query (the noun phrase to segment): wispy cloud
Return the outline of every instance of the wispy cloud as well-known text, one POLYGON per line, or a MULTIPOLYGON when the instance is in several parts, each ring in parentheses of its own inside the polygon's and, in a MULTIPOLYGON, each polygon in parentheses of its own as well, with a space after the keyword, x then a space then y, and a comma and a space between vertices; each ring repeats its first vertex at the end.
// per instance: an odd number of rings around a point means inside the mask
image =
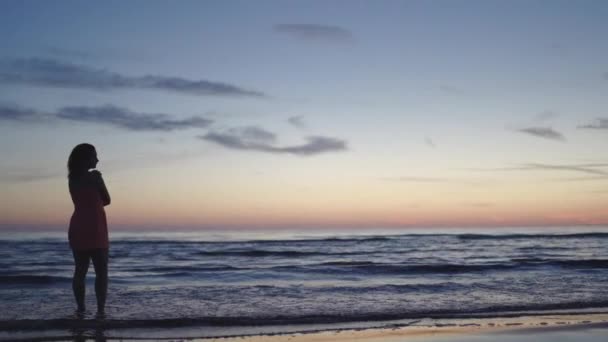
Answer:
POLYGON ((567 180, 571 181, 578 180, 589 180, 606 179, 608 176, 608 171, 603 170, 603 168, 608 168, 608 163, 590 163, 568 164, 557 164, 535 163, 524 163, 516 166, 500 168, 476 169, 468 169, 472 171, 491 172, 514 171, 561 171, 582 173, 593 177, 560 179, 563 180, 567 180))
POLYGON ((565 141, 567 139, 561 133, 556 131, 552 128, 548 127, 528 127, 526 128, 516 129, 516 131, 527 134, 537 137, 541 138, 561 141, 565 141))
POLYGON ((310 156, 330 152, 337 152, 347 150, 347 143, 343 140, 331 137, 317 136, 311 136, 306 138, 306 143, 298 145, 288 146, 277 146, 275 142, 276 140, 276 135, 261 128, 251 127, 234 128, 221 132, 216 132, 212 131, 197 138, 214 143, 230 149, 255 151, 262 152, 280 154, 291 154, 301 156, 310 156))
POLYGON ((303 40, 319 40, 344 43, 353 41, 354 37, 351 31, 341 27, 328 25, 310 24, 279 24, 274 26, 274 31, 279 33, 286 34, 295 38, 303 40))
POLYGON ((567 171, 580 172, 588 174, 595 175, 608 176, 608 172, 602 170, 596 169, 600 167, 608 166, 608 164, 602 164, 598 163, 594 164, 576 164, 566 165, 552 164, 532 163, 528 163, 522 165, 520 169, 525 170, 554 170, 567 171))
POLYGON ((191 128, 207 128, 213 121, 199 116, 195 116, 184 119, 172 119, 168 114, 161 114, 141 113, 133 112, 127 109, 109 105, 104 106, 94 107, 74 106, 76 107, 65 107, 59 110, 56 116, 60 119, 101 124, 109 125, 135 131, 170 131, 191 128))
POLYGON ((265 93, 246 89, 230 84, 205 80, 191 80, 179 77, 155 75, 129 76, 103 69, 83 65, 64 62, 52 59, 36 58, 22 58, 24 59, 4 60, 0 61, 0 82, 7 84, 20 84, 61 88, 83 88, 93 90, 142 89, 152 89, 190 95, 199 95, 264 97, 265 93))
POLYGON ((448 183, 456 181, 454 179, 435 177, 427 177, 409 176, 405 176, 403 177, 390 177, 382 178, 383 180, 388 181, 401 182, 424 183, 448 183))
POLYGON ((33 110, 15 105, 0 104, 0 121, 15 121, 22 122, 35 121, 41 119, 46 115, 44 113, 33 110))
POLYGON ((227 148, 243 150, 254 150, 265 151, 273 144, 276 137, 273 133, 264 130, 260 128, 245 127, 243 128, 233 128, 223 132, 209 132, 204 135, 198 137, 201 139, 210 141, 223 146, 227 148), (254 130, 258 132, 252 134, 254 130))
POLYGON ((586 177, 574 177, 568 178, 552 179, 552 181, 565 182, 570 182, 591 181, 604 181, 608 180, 608 176, 588 176, 586 177))
POLYGON ((600 129, 600 130, 604 129, 608 129, 608 118, 597 118, 594 122, 587 124, 579 126, 578 127, 578 128, 585 129, 600 129))
POLYGON ((225 131, 226 135, 235 136, 239 136, 241 141, 252 144, 274 144, 276 141, 276 134, 259 127, 255 126, 247 126, 241 127, 231 128, 225 131))
POLYGON ((297 128, 301 129, 305 129, 308 127, 307 126, 304 120, 303 116, 294 116, 287 119, 288 123, 297 128))
POLYGON ((107 125, 129 130, 138 131, 170 131, 191 128, 205 128, 212 124, 212 120, 198 116, 194 116, 183 119, 176 119, 166 114, 156 113, 137 113, 124 108, 111 105, 95 106, 97 107, 78 106, 64 107, 52 113, 44 113, 36 110, 14 106, 5 105, 0 107, 0 120, 8 121, 35 122, 52 119, 73 121, 107 125))
POLYGON ((400 176, 398 177, 384 177, 379 180, 391 182, 414 183, 444 183, 457 184, 469 186, 478 186, 486 184, 492 180, 486 179, 471 179, 449 178, 438 177, 420 176, 400 176))

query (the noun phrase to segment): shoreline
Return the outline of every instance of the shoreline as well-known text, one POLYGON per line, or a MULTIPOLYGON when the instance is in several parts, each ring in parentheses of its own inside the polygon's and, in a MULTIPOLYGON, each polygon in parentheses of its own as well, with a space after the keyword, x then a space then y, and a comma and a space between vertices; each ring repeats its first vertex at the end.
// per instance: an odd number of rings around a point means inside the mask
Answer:
POLYGON ((318 342, 341 341, 386 342, 401 341, 406 338, 421 338, 425 340, 450 336, 454 338, 476 335, 514 334, 523 335, 547 334, 563 332, 583 334, 590 330, 603 331, 602 336, 608 337, 608 313, 549 313, 542 315, 523 315, 507 317, 463 318, 405 320, 380 322, 361 322, 338 325, 327 324, 272 326, 227 327, 195 326, 182 327, 150 326, 143 328, 96 328, 92 326, 74 327, 67 329, 17 330, 0 330, 0 341, 63 341, 84 338, 114 340, 185 341, 212 342, 281 342, 285 341, 296 342, 318 342), (272 330, 279 328, 283 331, 272 330))

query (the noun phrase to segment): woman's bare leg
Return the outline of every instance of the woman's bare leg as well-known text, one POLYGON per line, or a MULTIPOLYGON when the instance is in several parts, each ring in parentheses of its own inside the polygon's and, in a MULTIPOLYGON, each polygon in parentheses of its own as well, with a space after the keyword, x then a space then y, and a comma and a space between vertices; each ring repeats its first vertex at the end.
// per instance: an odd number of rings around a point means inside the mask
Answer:
POLYGON ((105 305, 107 293, 108 281, 108 249, 99 249, 94 252, 92 256, 93 265, 95 270, 96 275, 95 282, 95 287, 97 302, 97 311, 100 315, 105 313, 105 305))
POLYGON ((78 308, 77 310, 81 312, 85 312, 85 280, 87 272, 89 267, 89 263, 90 255, 86 252, 73 251, 73 253, 75 264, 75 268, 72 285, 73 291, 77 304, 78 308))

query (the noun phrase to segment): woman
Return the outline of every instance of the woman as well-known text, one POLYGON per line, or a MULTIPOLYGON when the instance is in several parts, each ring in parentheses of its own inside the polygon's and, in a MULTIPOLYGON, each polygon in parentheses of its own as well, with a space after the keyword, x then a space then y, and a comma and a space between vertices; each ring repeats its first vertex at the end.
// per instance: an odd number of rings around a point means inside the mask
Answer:
POLYGON ((104 206, 110 205, 110 197, 100 172, 94 169, 98 163, 97 154, 94 146, 89 144, 79 144, 72 151, 69 157, 68 164, 69 191, 74 205, 74 212, 70 220, 69 233, 69 242, 73 253, 75 264, 75 270, 73 278, 73 291, 78 306, 77 313, 81 316, 85 310, 85 279, 89 266, 89 261, 92 260, 96 275, 95 284, 95 289, 97 301, 97 311, 99 316, 104 316, 108 279, 108 250, 109 246, 107 224, 104 206))

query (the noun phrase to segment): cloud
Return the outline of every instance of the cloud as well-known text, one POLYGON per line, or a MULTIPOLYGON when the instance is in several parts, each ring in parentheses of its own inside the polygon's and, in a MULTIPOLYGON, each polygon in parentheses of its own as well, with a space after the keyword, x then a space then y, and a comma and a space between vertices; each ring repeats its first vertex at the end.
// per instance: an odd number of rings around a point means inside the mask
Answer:
POLYGON ((284 147, 273 149, 279 152, 291 153, 293 154, 306 156, 313 155, 326 152, 337 151, 342 151, 347 149, 347 145, 345 141, 336 138, 320 136, 311 136, 306 138, 307 142, 305 144, 287 147, 284 147))
POLYGON ((204 80, 192 80, 176 77, 153 75, 136 76, 136 77, 124 75, 104 69, 63 62, 54 59, 34 58, 22 58, 24 59, 6 60, 0 61, 0 83, 11 84, 20 84, 61 88, 83 88, 92 90, 103 91, 122 89, 151 89, 190 95, 204 96, 208 95, 221 96, 235 96, 264 97, 262 92, 242 88, 229 84, 204 80))
POLYGON ((528 134, 534 136, 542 138, 555 140, 562 141, 566 140, 564 136, 560 133, 549 127, 528 127, 526 128, 516 129, 516 131, 528 134))
POLYGON ((468 169, 472 171, 488 171, 492 172, 509 171, 544 171, 542 170, 551 171, 566 171, 582 173, 594 176, 594 177, 567 179, 565 180, 577 180, 600 179, 605 179, 608 175, 608 171, 601 170, 608 167, 608 163, 593 163, 571 164, 557 164, 535 163, 525 163, 512 167, 485 169, 468 169))
POLYGON ((34 121, 43 117, 45 115, 40 112, 26 108, 21 107, 14 105, 10 105, 0 104, 0 120, 24 122, 29 121, 34 121))
POLYGON ((212 124, 212 120, 207 119, 199 116, 194 116, 184 119, 175 119, 166 114, 150 113, 137 113, 124 108, 111 105, 106 105, 94 107, 79 106, 63 107, 53 113, 45 113, 32 109, 24 108, 16 106, 0 105, 0 120, 26 122, 33 122, 56 119, 107 125, 135 131, 169 131, 193 128, 205 128, 212 124))
POLYGON ((303 40, 319 40, 335 42, 351 42, 354 38, 352 32, 346 29, 336 26, 312 24, 279 24, 274 26, 274 31, 282 34, 286 34, 295 38, 303 40))
POLYGON ((347 145, 345 141, 336 138, 319 136, 311 136, 306 138, 306 143, 300 145, 286 146, 276 146, 275 142, 276 138, 275 134, 256 127, 232 128, 224 132, 210 132, 197 138, 214 143, 230 149, 255 151, 262 152, 280 154, 291 154, 299 156, 310 156, 328 152, 335 152, 347 150, 347 145))
POLYGON ((104 105, 106 106, 90 107, 79 106, 75 107, 64 107, 58 111, 57 116, 60 119, 101 124, 109 125, 135 131, 170 131, 191 128, 204 128, 210 125, 213 121, 197 116, 195 116, 184 119, 176 120, 165 114, 136 113, 126 109, 110 105, 104 105))
POLYGON ((380 178, 380 180, 392 182, 415 183, 442 183, 459 184, 469 186, 482 186, 492 181, 491 180, 485 179, 479 179, 475 180, 469 179, 447 178, 438 177, 418 176, 401 176, 399 177, 388 177, 380 178))
POLYGON ((551 181, 566 182, 571 182, 590 181, 599 181, 608 180, 608 176, 590 176, 588 177, 582 177, 566 178, 554 179, 551 181))
POLYGON ((608 118, 597 118, 594 122, 589 124, 578 126, 578 128, 583 129, 608 129, 608 118))
POLYGON ((522 164, 522 169, 533 170, 554 170, 569 171, 580 172, 595 175, 608 176, 608 172, 592 167, 601 167, 608 166, 608 164, 586 164, 562 165, 550 164, 532 163, 522 164))
POLYGON ((436 146, 434 142, 431 138, 427 136, 426 138, 425 136, 425 143, 429 146, 435 148, 436 146))
POLYGON ((249 143, 272 144, 276 142, 276 134, 255 126, 245 126, 247 127, 232 128, 227 131, 231 135, 236 136, 240 136, 241 139, 249 143))
POLYGON ((306 123, 304 121, 303 116, 294 116, 289 118, 288 119, 288 123, 289 123, 295 127, 301 129, 306 129, 307 127, 306 123))
POLYGON ((214 142, 228 148, 245 150, 249 149, 254 150, 263 150, 274 144, 276 140, 276 135, 273 133, 258 127, 252 126, 231 128, 222 133, 214 132, 210 132, 203 136, 199 136, 200 139, 214 142))

